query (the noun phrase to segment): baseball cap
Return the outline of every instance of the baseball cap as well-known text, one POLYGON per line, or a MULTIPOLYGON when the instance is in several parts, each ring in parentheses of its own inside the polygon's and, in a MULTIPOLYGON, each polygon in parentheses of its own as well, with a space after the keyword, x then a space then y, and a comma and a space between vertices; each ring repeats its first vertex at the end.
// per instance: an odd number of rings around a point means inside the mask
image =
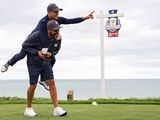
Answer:
POLYGON ((47 9, 48 13, 50 11, 55 11, 53 12, 57 11, 61 11, 64 10, 60 8, 54 3, 52 3, 48 5, 47 9))
POLYGON ((56 20, 50 20, 49 22, 48 20, 47 27, 48 28, 55 31, 60 30, 58 29, 62 28, 56 20))

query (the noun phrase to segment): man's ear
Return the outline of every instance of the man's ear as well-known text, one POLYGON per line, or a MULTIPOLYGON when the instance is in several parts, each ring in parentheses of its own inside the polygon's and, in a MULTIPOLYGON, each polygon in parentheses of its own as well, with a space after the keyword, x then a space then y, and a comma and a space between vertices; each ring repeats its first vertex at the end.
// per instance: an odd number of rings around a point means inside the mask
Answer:
POLYGON ((52 31, 48 28, 47 27, 47 32, 50 33, 52 31))
POLYGON ((51 11, 48 11, 47 14, 49 17, 51 13, 51 11))

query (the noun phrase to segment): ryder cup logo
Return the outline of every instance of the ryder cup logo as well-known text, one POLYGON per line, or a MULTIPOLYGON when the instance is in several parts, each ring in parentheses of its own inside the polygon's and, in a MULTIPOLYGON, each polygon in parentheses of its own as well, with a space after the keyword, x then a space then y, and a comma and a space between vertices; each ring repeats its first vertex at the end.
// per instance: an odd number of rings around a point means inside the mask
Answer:
MULTIPOLYGON (((118 17, 109 17, 107 21, 106 22, 105 29, 106 29, 108 33, 108 37, 118 37, 118 32, 121 27, 120 20, 119 21, 118 17)), ((109 10, 109 14, 116 14, 118 10, 109 10)))

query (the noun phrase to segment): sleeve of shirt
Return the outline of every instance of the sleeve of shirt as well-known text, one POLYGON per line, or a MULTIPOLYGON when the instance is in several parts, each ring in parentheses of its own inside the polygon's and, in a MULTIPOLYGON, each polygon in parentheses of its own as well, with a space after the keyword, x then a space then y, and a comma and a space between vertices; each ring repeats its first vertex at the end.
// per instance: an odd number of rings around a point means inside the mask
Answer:
POLYGON ((38 51, 36 48, 38 41, 38 39, 35 39, 36 35, 32 35, 30 36, 23 42, 22 47, 25 51, 31 54, 36 55, 38 51))
POLYGON ((56 55, 59 51, 61 47, 61 40, 57 40, 56 42, 57 46, 56 48, 52 53, 52 55, 56 55))
POLYGON ((80 23, 84 21, 82 17, 72 18, 70 19, 62 17, 59 17, 59 23, 62 24, 73 24, 80 23))
POLYGON ((38 26, 38 30, 40 34, 39 33, 40 37, 40 40, 43 41, 48 40, 47 30, 47 26, 45 25, 47 25, 46 21, 41 21, 39 22, 37 28, 38 26))

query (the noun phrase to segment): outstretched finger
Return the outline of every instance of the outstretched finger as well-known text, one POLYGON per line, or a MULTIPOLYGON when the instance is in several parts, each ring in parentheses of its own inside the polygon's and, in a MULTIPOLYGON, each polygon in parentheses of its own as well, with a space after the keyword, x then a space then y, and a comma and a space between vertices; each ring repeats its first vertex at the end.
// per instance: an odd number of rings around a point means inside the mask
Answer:
POLYGON ((92 15, 95 11, 93 11, 88 15, 92 15))

